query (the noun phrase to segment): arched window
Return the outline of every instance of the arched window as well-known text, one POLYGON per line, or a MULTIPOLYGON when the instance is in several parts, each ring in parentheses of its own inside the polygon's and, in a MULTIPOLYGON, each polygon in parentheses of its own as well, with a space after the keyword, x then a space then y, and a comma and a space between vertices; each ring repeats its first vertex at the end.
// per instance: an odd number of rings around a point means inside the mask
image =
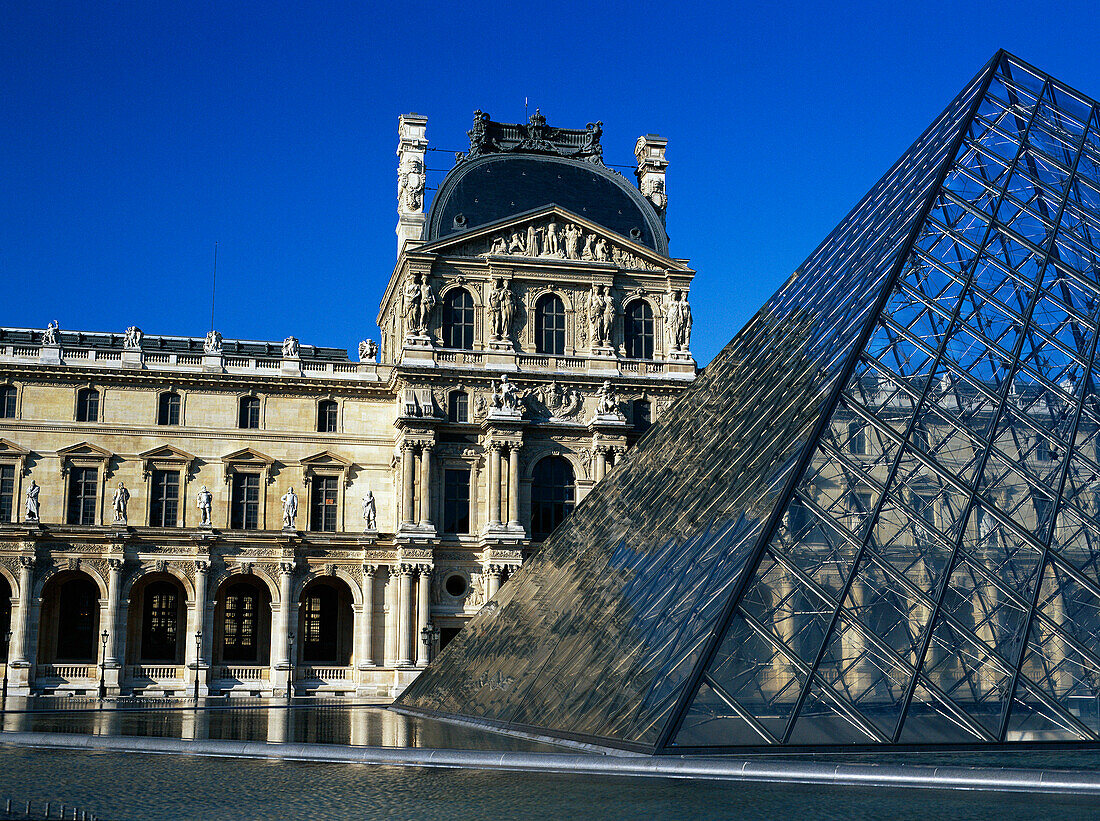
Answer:
POLYGON ((175 661, 177 652, 178 624, 178 591, 175 585, 165 580, 150 584, 145 590, 144 599, 140 656, 142 661, 159 661, 170 662, 175 661))
POLYGON ((474 304, 471 295, 464 289, 460 288, 452 291, 445 296, 443 303, 443 343, 446 348, 472 349, 474 345, 474 304))
POLYGON ((558 456, 549 456, 537 463, 534 469, 531 490, 532 517, 531 522, 531 539, 536 540, 543 540, 573 511, 575 495, 574 474, 568 459, 558 456))
POLYGON ((259 607, 260 603, 258 592, 253 585, 246 583, 238 583, 230 587, 226 593, 224 612, 222 658, 227 661, 241 661, 254 662, 258 660, 259 607))
POLYGON ((322 400, 318 405, 318 417, 317 430, 320 432, 337 432, 338 428, 338 403, 332 400, 322 400))
POLYGON ((0 418, 15 418, 16 414, 17 400, 17 388, 13 385, 4 385, 0 387, 0 418))
POLYGON ((560 298, 553 294, 546 294, 537 301, 535 312, 535 335, 536 351, 543 354, 560 355, 565 354, 566 336, 566 314, 564 304, 560 298))
POLYGON ((468 422, 468 395, 463 391, 457 390, 450 393, 448 401, 448 418, 451 423, 464 423, 468 422))
POLYGON ((97 655, 96 631, 98 608, 98 590, 93 582, 86 577, 76 577, 62 584, 59 590, 56 655, 57 660, 77 662, 95 662, 97 655))
POLYGON ((179 394, 173 391, 169 391, 160 394, 158 402, 158 425, 180 425, 180 417, 181 399, 179 394))
POLYGON ((639 299, 628 304, 624 314, 624 339, 627 358, 638 359, 652 359, 654 355, 655 339, 653 311, 647 301, 639 299))
POLYGON ((100 396, 99 391, 93 388, 86 388, 78 391, 77 397, 76 420, 82 422, 97 422, 100 396))
POLYGON ((238 427, 241 429, 258 429, 260 426, 260 398, 253 396, 243 396, 239 401, 238 427))

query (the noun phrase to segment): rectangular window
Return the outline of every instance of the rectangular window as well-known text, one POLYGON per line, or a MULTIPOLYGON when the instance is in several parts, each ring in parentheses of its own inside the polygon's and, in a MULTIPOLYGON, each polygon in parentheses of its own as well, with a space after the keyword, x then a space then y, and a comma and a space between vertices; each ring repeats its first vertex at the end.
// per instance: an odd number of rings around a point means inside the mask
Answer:
POLYGON ((450 394, 449 413, 449 421, 453 423, 466 423, 468 420, 468 396, 465 392, 457 391, 450 394))
POLYGON ((1049 462, 1054 460, 1054 454, 1049 443, 1046 439, 1040 436, 1037 440, 1035 451, 1035 460, 1043 462, 1049 462))
POLYGON ((152 493, 150 501, 150 525, 156 527, 175 527, 177 522, 179 499, 179 472, 154 470, 152 478, 152 493))
POLYGON ((852 519, 851 526, 853 530, 858 530, 862 528, 870 514, 872 505, 872 493, 863 491, 851 491, 848 496, 849 502, 849 509, 852 519))
POLYGON ((253 473, 234 473, 232 477, 230 528, 235 529, 259 529, 260 475, 253 473))
POLYGON ((180 424, 180 420, 181 398, 179 394, 174 392, 168 392, 160 395, 158 402, 158 425, 171 426, 175 426, 180 424))
POLYGON ((335 532, 337 528, 338 491, 337 486, 338 477, 328 476, 315 476, 312 481, 311 492, 311 506, 310 529, 314 531, 335 532))
POLYGON ((0 418, 15 418, 17 407, 17 387, 10 385, 0 386, 0 418))
POLYGON ((447 468, 444 472, 443 489, 444 493, 443 516, 443 532, 450 534, 465 534, 470 532, 470 469, 453 469, 447 468))
POLYGON ((14 506, 15 504, 14 495, 15 465, 0 465, 0 522, 9 523, 13 521, 14 506))
POLYGON ((69 491, 67 517, 67 524, 86 525, 94 525, 96 513, 97 479, 98 471, 97 467, 71 467, 69 477, 69 491))
POLYGON ((851 422, 848 426, 848 449, 851 454, 860 455, 865 455, 867 451, 866 430, 865 425, 861 422, 851 422))
POLYGON ((918 493, 914 493, 912 499, 917 515, 926 523, 931 526, 935 526, 935 517, 934 496, 918 493))

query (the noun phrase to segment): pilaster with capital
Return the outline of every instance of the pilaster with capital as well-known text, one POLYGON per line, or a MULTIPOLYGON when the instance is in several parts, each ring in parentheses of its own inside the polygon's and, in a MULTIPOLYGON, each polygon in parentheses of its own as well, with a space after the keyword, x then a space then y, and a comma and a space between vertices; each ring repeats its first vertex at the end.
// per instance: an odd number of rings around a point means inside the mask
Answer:
POLYGON ((12 667, 25 669, 33 666, 34 652, 28 653, 27 641, 28 627, 31 622, 32 610, 37 610, 32 594, 35 559, 34 555, 20 555, 19 560, 19 603, 15 616, 9 652, 9 657, 12 667))
POLYGON ((280 597, 277 624, 272 636, 272 650, 271 654, 276 670, 285 671, 289 670, 292 662, 289 638, 292 622, 292 577, 296 567, 294 561, 282 561, 279 565, 279 591, 280 597))
POLYGON ((417 565, 418 578, 417 589, 417 614, 415 638, 417 649, 416 667, 427 667, 430 651, 430 638, 425 638, 425 631, 430 620, 430 594, 432 566, 427 564, 417 565))
POLYGON ((416 572, 415 566, 410 564, 402 564, 397 568, 399 582, 398 593, 398 607, 397 622, 398 634, 396 667, 407 667, 412 665, 411 648, 410 640, 413 622, 412 615, 413 599, 413 577, 416 572))
POLYGON ((373 639, 374 579, 378 566, 371 564, 364 564, 362 568, 363 576, 362 588, 363 592, 362 601, 362 607, 355 630, 357 644, 356 649, 356 656, 358 669, 363 670, 375 667, 375 662, 372 655, 373 639))

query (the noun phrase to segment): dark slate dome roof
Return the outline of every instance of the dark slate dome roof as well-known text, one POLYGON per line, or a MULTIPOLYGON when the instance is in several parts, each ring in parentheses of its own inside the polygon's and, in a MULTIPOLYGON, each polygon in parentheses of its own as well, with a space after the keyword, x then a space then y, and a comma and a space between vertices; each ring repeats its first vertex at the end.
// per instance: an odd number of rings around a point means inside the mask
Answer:
POLYGON ((448 173, 430 207, 424 239, 430 241, 461 233, 480 226, 549 205, 555 204, 667 256, 668 240, 661 221, 650 203, 626 179, 594 161, 519 152, 487 154, 462 161, 448 173))

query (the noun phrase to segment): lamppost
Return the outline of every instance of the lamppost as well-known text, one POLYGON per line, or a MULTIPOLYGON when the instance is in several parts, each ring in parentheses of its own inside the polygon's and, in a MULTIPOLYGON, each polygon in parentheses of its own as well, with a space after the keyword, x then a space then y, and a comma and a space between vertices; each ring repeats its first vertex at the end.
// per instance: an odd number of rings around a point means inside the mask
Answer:
POLYGON ((430 622, 421 630, 422 639, 427 646, 428 650, 427 654, 429 663, 432 659, 432 651, 441 633, 440 629, 430 622))
POLYGON ((5 646, 6 650, 5 655, 4 674, 3 681, 2 696, 0 696, 0 712, 6 711, 6 704, 8 685, 8 681, 10 657, 10 646, 13 635, 12 630, 7 630, 5 637, 5 646))
POLYGON ((109 635, 108 631, 104 629, 101 634, 102 648, 100 670, 99 689, 99 699, 102 700, 106 698, 105 674, 106 648, 109 635))
POLYGON ((288 662, 288 676, 287 699, 289 705, 293 695, 294 673, 294 647, 295 637, 294 633, 288 633, 287 643, 288 642, 287 656, 288 662))
POLYGON ((202 630, 196 630, 195 635, 196 653, 194 667, 194 689, 195 709, 198 709, 199 699, 199 672, 201 661, 201 648, 202 630))

